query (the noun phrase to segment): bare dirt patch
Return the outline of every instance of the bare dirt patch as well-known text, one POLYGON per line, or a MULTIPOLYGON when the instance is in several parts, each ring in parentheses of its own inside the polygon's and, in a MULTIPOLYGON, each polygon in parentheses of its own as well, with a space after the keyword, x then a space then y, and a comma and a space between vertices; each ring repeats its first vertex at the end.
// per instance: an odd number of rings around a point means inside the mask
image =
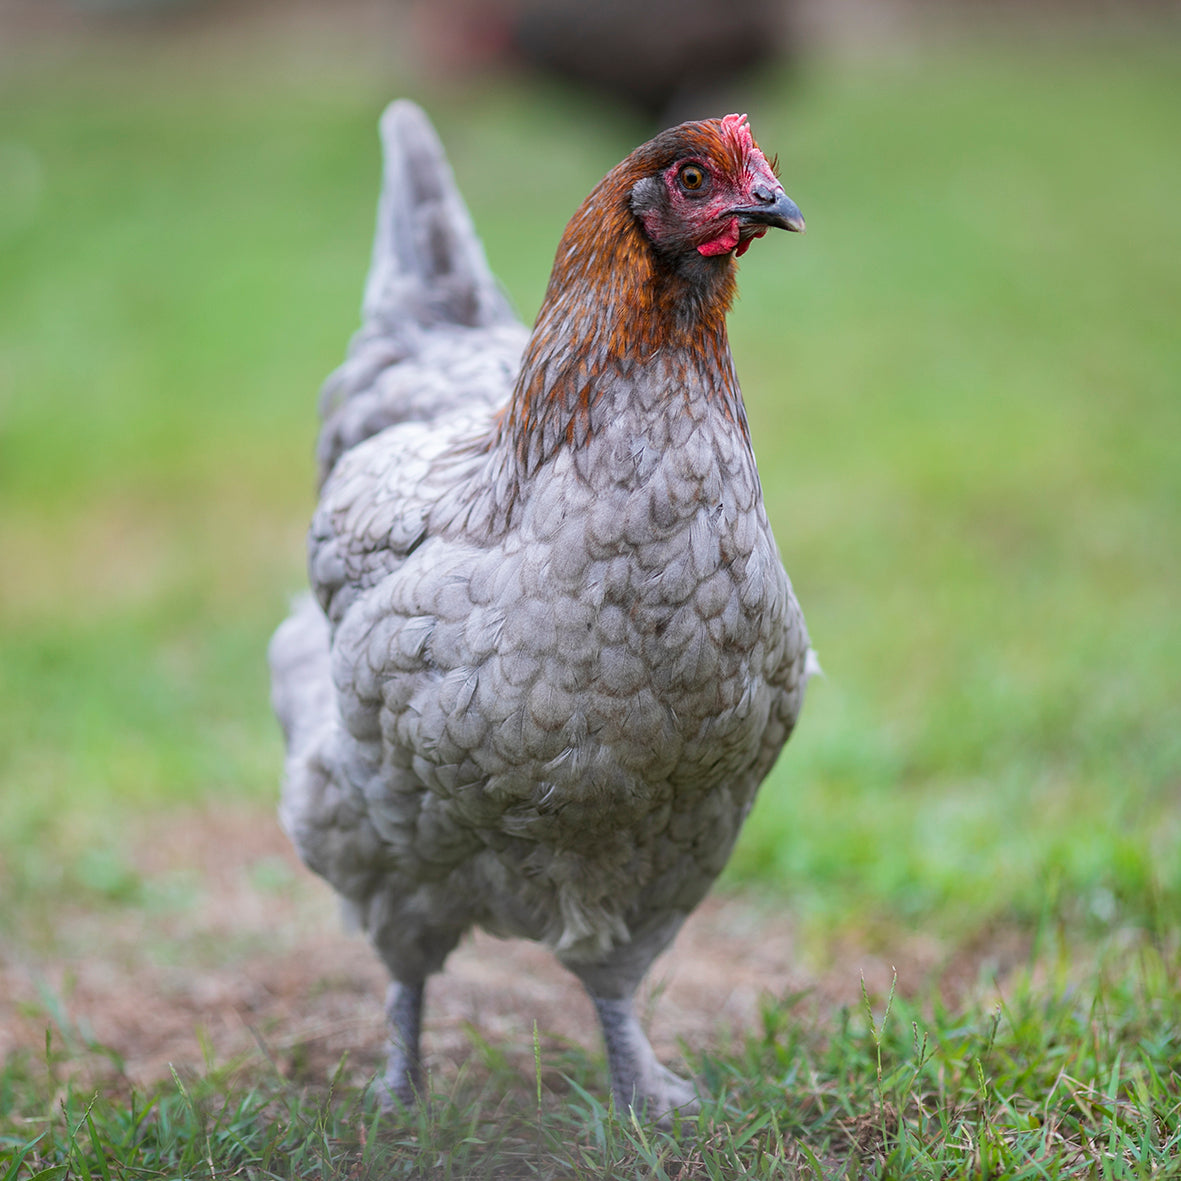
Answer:
MULTIPOLYGON (((326 1080, 347 1051, 354 1081, 373 1075, 382 1065, 384 970, 361 937, 343 930, 330 889, 301 867, 270 812, 238 809, 177 815, 137 841, 136 867, 145 885, 134 906, 61 914, 49 949, 0 948, 0 1057, 19 1051, 43 1053, 47 1025, 78 1052, 78 1074, 148 1087, 175 1069, 200 1072, 206 1063, 267 1055, 287 1074, 326 1080), (88 1040, 114 1051, 123 1065, 84 1047, 88 1040)), ((909 936, 886 956, 844 946, 823 968, 804 961, 790 908, 774 908, 765 897, 717 896, 702 906, 648 977, 643 1004, 653 1043, 663 1059, 675 1064, 683 1044, 698 1051, 758 1025, 763 998, 808 993, 799 1018, 813 1021, 840 1004, 859 1005, 862 975, 872 995, 888 992, 896 965, 899 989, 916 993, 936 978, 958 993, 976 982, 984 953, 952 956, 932 940, 909 936)), ((574 1042, 599 1051, 593 1009, 575 982, 543 947, 476 934, 465 941, 430 987, 424 1044, 429 1069, 443 1086, 471 1055, 473 1031, 531 1076, 534 1021, 546 1046, 574 1042)), ((1019 961, 1024 950, 1014 942, 1001 957, 1019 961)))

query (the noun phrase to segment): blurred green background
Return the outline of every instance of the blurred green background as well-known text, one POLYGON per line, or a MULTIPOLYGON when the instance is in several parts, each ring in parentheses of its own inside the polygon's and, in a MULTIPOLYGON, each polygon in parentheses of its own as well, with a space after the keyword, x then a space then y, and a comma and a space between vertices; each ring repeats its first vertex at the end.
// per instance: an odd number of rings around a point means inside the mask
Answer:
MULTIPOLYGON (((1087 928, 1175 922, 1181 913, 1181 243, 1180 40, 1169 26, 962 37, 802 55, 790 71, 764 70, 743 95, 756 132, 809 221, 807 236, 762 241, 744 260, 731 333, 774 527, 826 672, 747 829, 729 879, 761 886, 815 930, 873 932, 903 922, 959 939, 997 922, 1033 925, 1046 917, 1087 928)), ((409 92, 436 120, 492 262, 526 321, 535 314, 564 221, 603 172, 651 132, 637 117, 551 83, 503 72, 439 81, 339 47, 105 39, 4 58, 0 82, 0 894, 0 930, 28 932, 64 900, 96 907, 144 902, 135 853, 146 819, 245 800, 270 825, 282 754, 269 707, 264 645, 302 581, 303 531, 313 506, 315 393, 356 327, 378 183, 377 116, 388 99, 409 92)))

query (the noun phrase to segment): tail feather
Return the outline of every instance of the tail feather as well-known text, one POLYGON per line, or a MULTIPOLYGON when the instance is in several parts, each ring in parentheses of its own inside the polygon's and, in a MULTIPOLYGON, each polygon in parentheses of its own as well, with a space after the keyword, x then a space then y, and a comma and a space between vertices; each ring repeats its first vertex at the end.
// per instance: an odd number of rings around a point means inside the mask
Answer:
POLYGON ((427 386, 435 390, 435 413, 466 395, 460 387, 450 392, 446 364, 455 364, 466 354, 456 335, 475 329, 466 350, 493 358, 490 392, 504 382, 494 365, 500 354, 519 356, 519 323, 489 266, 440 142, 424 112, 412 102, 400 99, 386 109, 379 124, 383 148, 383 174, 371 263, 363 298, 363 326, 352 338, 346 359, 328 378, 321 391, 319 408, 323 426, 317 448, 322 483, 343 451, 391 424, 425 414, 394 376, 398 366, 428 353, 433 335, 446 342, 444 364, 436 347, 431 354, 427 386))
POLYGON ((491 272, 441 144, 423 110, 413 103, 402 99, 389 105, 379 123, 384 155, 383 177, 371 266, 364 293, 363 309, 366 319, 399 324, 410 318, 423 326, 439 323, 476 327, 511 321, 514 316, 491 272))

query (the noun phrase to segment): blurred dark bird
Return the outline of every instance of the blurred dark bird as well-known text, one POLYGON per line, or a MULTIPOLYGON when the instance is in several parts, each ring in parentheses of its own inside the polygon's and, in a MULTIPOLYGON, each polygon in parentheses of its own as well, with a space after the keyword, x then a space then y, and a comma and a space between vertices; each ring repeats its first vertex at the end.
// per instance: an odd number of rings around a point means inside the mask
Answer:
POLYGON ((521 0, 514 27, 516 48, 526 62, 637 108, 652 123, 672 121, 712 109, 742 75, 757 66, 785 55, 787 49, 786 4, 778 0, 651 0, 638 5, 632 0, 521 0))
POLYGON ((478 64, 515 63, 549 74, 637 111, 654 127, 726 107, 750 70, 790 56, 793 44, 792 0, 594 0, 433 0, 417 12, 419 30, 436 61, 467 70, 478 64))
POLYGON ((518 323, 493 279, 437 139, 419 108, 400 101, 383 116, 384 181, 361 328, 321 396, 322 497, 309 536, 312 590, 272 639, 273 699, 289 745, 281 818, 304 860, 336 888, 392 974, 386 1096, 410 1103, 421 1087, 419 1036, 425 982, 470 927, 545 942, 588 989, 602 1023, 615 1102, 659 1115, 695 1104, 694 1087, 658 1064, 632 1009, 637 984, 724 867, 756 792, 794 726, 813 664, 805 626, 768 525, 724 320, 735 291, 735 259, 771 227, 801 231, 805 224, 739 115, 676 126, 635 150, 594 189, 567 225, 533 333, 518 323))

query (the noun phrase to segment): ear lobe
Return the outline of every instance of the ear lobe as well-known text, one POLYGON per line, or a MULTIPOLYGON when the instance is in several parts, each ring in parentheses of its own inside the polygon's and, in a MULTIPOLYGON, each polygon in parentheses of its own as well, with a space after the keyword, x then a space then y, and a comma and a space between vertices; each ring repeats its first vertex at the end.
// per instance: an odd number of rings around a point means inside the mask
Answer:
POLYGON ((661 195, 661 187, 656 177, 649 176, 641 179, 632 187, 629 200, 629 205, 633 213, 639 215, 654 208, 659 202, 661 195))

